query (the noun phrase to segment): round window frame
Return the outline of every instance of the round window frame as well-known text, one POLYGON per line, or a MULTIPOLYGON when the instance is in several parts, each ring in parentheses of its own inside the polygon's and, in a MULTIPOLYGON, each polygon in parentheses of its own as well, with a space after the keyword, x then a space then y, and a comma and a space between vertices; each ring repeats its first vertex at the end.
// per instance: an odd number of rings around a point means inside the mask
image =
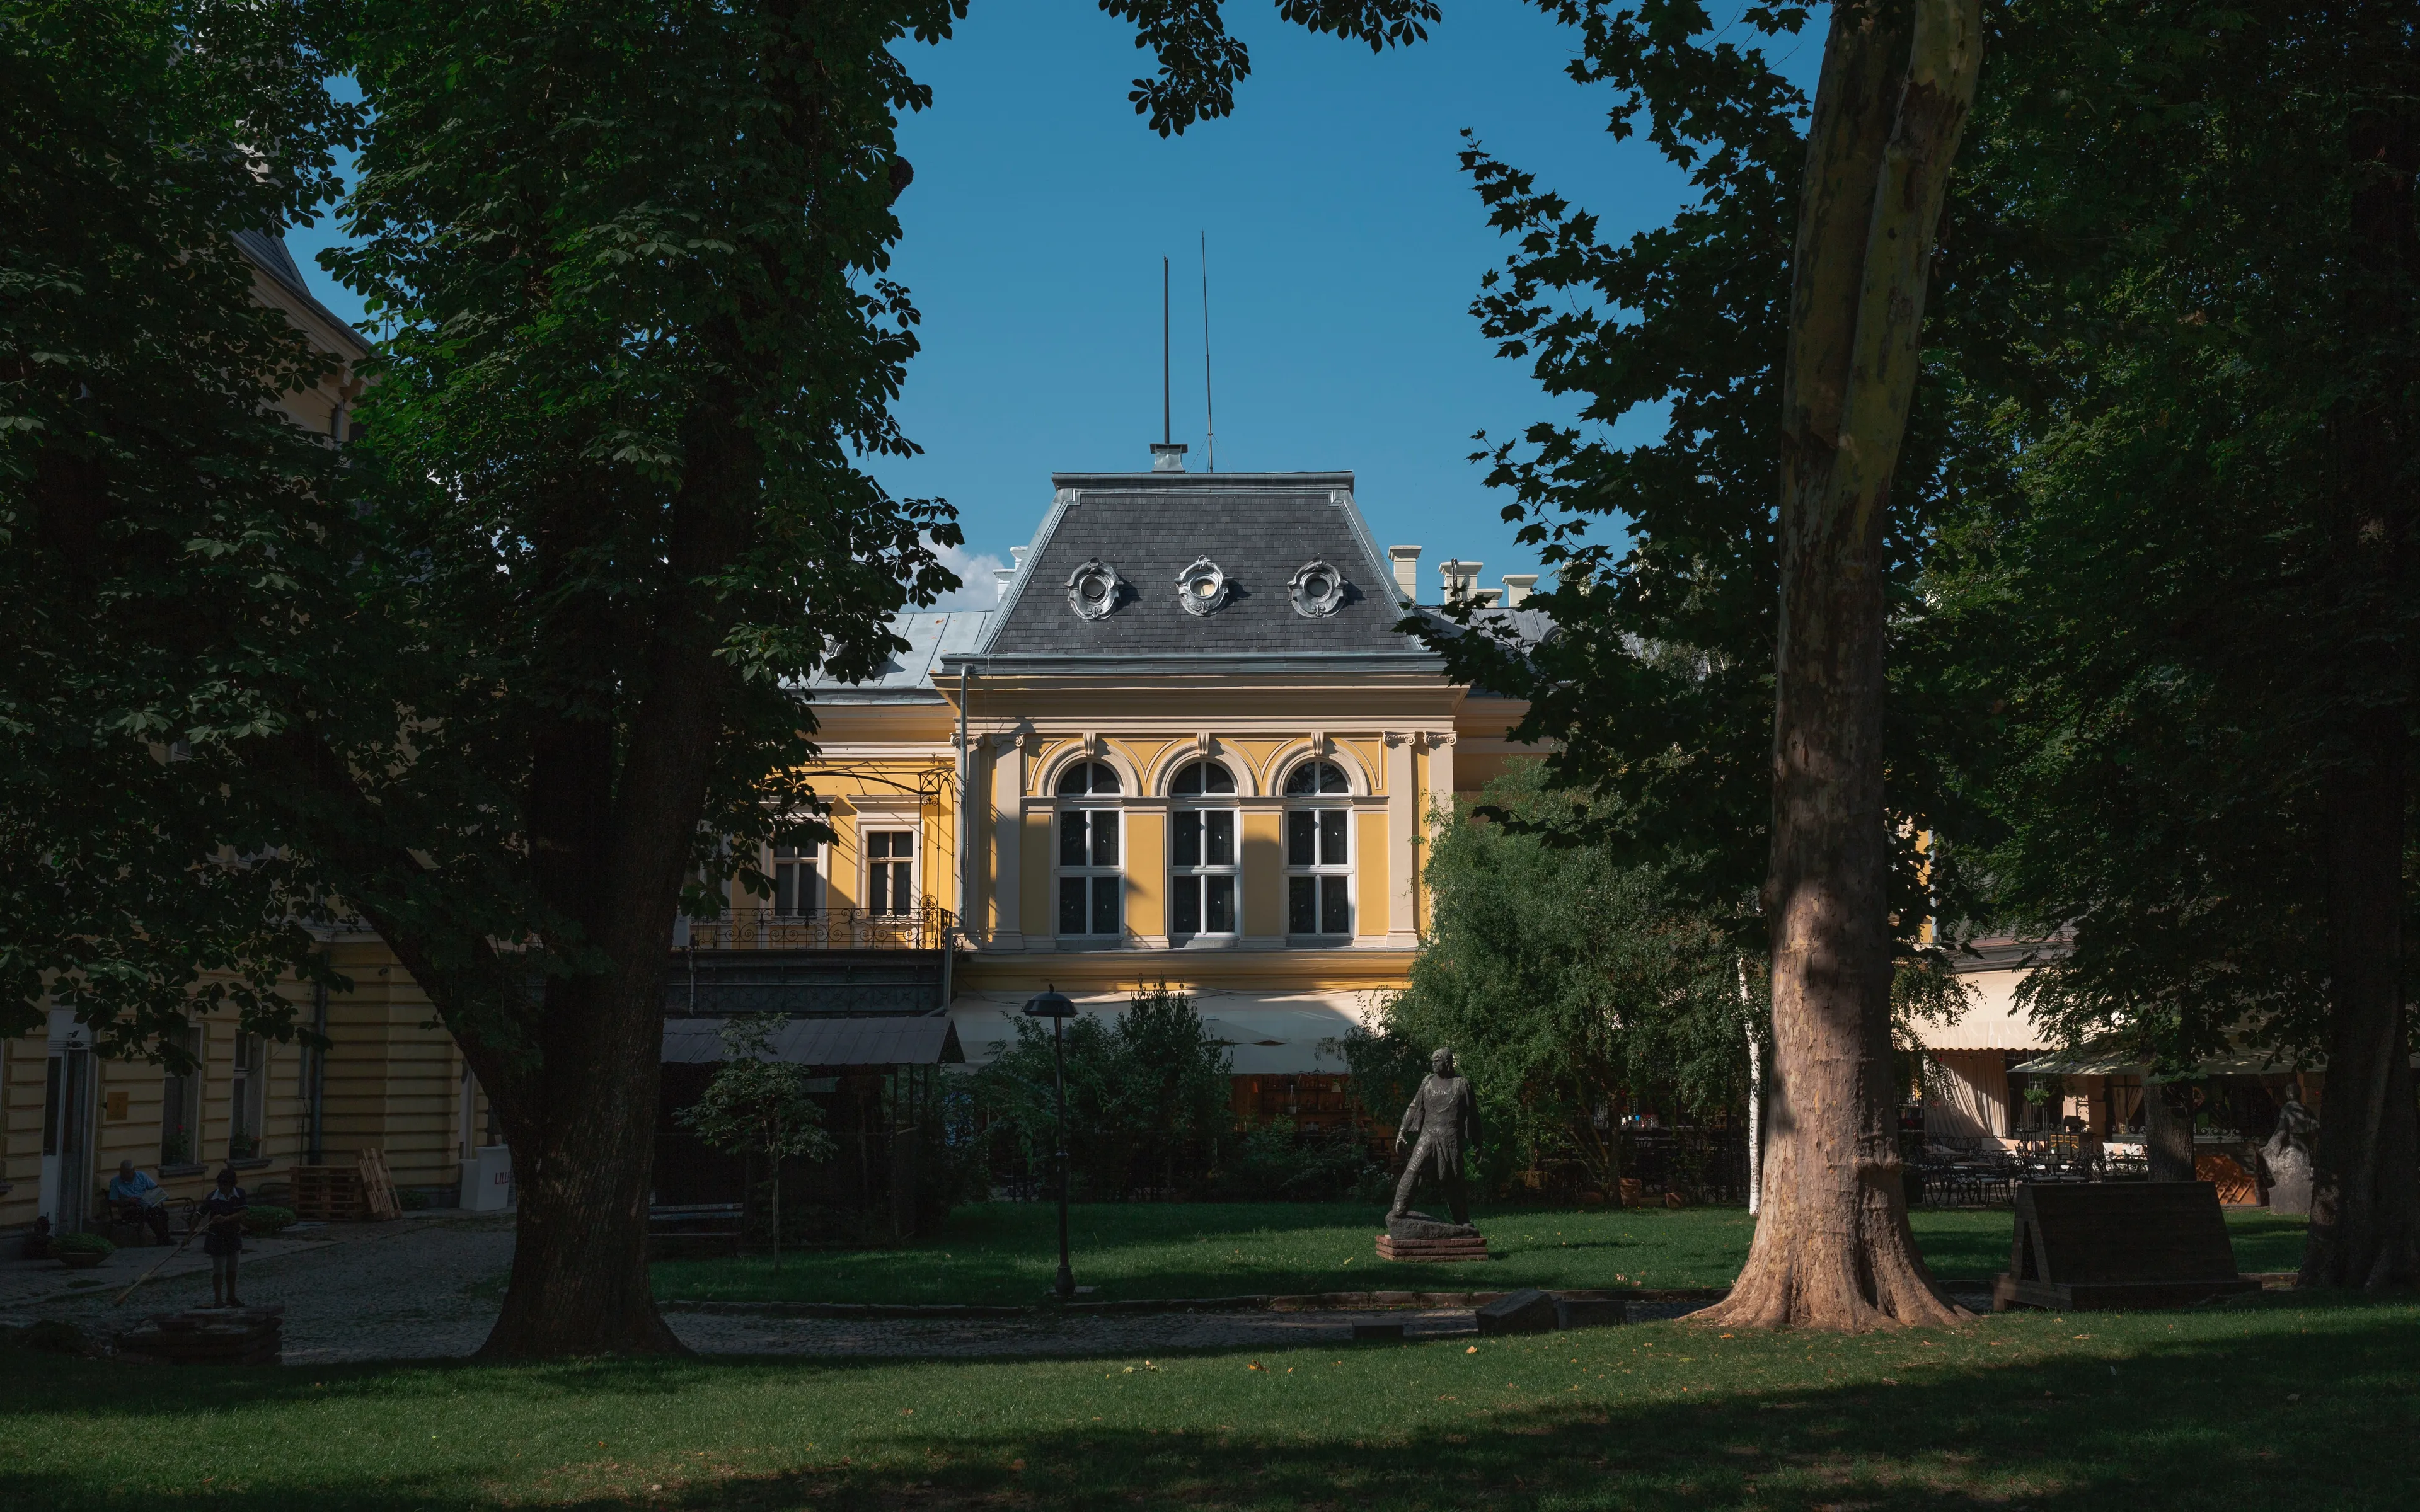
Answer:
POLYGON ((1314 559, 1299 567, 1288 581, 1289 594, 1295 613, 1309 620, 1330 617, 1342 608, 1348 596, 1349 583, 1342 574, 1326 561, 1314 559), (1314 595, 1310 590, 1308 581, 1315 576, 1325 576, 1329 585, 1326 594, 1314 595))
POLYGON ((1177 577, 1176 584, 1180 605, 1187 613, 1197 616, 1206 616, 1224 607, 1232 595, 1232 584, 1221 567, 1205 555, 1199 557, 1177 577), (1199 594, 1194 590, 1195 583, 1206 578, 1214 584, 1214 591, 1208 594, 1199 594))
POLYGON ((1069 609, 1079 618, 1095 622, 1106 619, 1113 612, 1124 593, 1125 580, 1113 564, 1097 558, 1090 558, 1071 572, 1064 585, 1069 609), (1087 602, 1081 587, 1089 579, 1105 579, 1105 591, 1097 603, 1087 602))

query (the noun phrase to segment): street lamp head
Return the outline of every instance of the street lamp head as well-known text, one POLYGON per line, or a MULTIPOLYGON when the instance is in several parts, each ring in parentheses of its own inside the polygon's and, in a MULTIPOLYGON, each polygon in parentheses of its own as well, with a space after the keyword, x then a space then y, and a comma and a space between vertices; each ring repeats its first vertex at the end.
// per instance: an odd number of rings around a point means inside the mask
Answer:
POLYGON ((1072 999, 1055 991, 1053 987, 1029 1000, 1023 1011, 1027 1016, 1044 1019, 1062 1020, 1076 1016, 1078 1010, 1072 999))

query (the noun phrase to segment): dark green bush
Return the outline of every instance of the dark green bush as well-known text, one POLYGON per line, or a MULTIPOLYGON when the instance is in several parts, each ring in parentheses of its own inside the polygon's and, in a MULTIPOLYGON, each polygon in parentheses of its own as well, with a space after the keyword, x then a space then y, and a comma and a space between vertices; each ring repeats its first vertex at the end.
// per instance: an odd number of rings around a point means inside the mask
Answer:
POLYGON ((1284 1123, 1272 1123, 1249 1131, 1232 1143, 1218 1172, 1216 1189, 1220 1196, 1237 1200, 1384 1200, 1387 1170, 1372 1159, 1358 1135, 1351 1129, 1297 1129, 1284 1123))
POLYGON ((70 1254, 99 1254, 104 1257, 115 1253, 117 1246, 105 1237, 97 1233, 80 1231, 53 1236, 50 1246, 53 1257, 64 1257, 70 1254))
POLYGON ((271 1237, 297 1221, 297 1213, 292 1210, 277 1206, 255 1204, 246 1206, 241 1222, 246 1232, 258 1237, 271 1237))

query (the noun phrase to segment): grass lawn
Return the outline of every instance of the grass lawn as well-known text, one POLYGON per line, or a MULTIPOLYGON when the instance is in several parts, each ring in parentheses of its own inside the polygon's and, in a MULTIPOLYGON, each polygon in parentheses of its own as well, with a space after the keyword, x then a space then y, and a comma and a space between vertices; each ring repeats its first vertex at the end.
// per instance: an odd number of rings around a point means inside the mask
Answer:
POLYGON ((1775 1509, 2106 1508, 2118 1512, 2249 1507, 2408 1508, 2420 1503, 2420 1304, 2274 1293, 2180 1314, 1996 1316, 1965 1328, 1852 1337, 1716 1333, 1683 1321, 1515 1338, 1126 1358, 893 1363, 703 1360, 556 1365, 145 1369, 26 1354, 0 1359, 0 1505, 30 1512, 148 1512, 163 1505, 388 1512, 538 1504, 594 1508, 1299 1508, 1775 1509))
MULTIPOLYGON (((1423 1266, 1380 1261, 1373 1249, 1380 1223, 1367 1206, 1341 1204, 1104 1204, 1071 1209, 1071 1247, 1078 1284, 1095 1287, 1095 1300, 1366 1289, 1471 1289, 1715 1287, 1730 1283, 1746 1253, 1753 1224, 1743 1209, 1478 1211, 1496 1257, 1487 1263, 1423 1266)), ((1055 1210, 1047 1204, 986 1203, 958 1209, 934 1239, 897 1250, 794 1252, 776 1274, 768 1257, 660 1262, 653 1268, 655 1292, 664 1298, 869 1303, 1025 1304, 1047 1299, 1056 1270, 1055 1210)), ((1935 1274, 1947 1278, 1989 1277, 2006 1269, 2013 1223, 2009 1211, 1917 1210, 1914 1225, 1935 1274)), ((2245 1271, 2292 1270, 2300 1264, 2304 1221, 2244 1209, 2227 1215, 2239 1266, 2245 1271)))

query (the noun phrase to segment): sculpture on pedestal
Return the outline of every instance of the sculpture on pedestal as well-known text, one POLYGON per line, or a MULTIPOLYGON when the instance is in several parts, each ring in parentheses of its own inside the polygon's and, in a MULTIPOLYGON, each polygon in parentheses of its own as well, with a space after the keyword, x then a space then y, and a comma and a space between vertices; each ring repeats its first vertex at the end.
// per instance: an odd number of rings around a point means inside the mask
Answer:
POLYGON ((1432 1068, 1403 1116, 1396 1141, 1398 1149, 1409 1144, 1410 1151, 1388 1216, 1388 1236, 1395 1241, 1477 1241, 1478 1231, 1470 1227, 1465 1165, 1481 1135, 1475 1095, 1466 1078, 1457 1075, 1452 1050, 1441 1046, 1432 1056, 1432 1068), (1442 1186, 1452 1222, 1447 1223, 1409 1210, 1409 1204, 1424 1171, 1432 1171, 1442 1186))

